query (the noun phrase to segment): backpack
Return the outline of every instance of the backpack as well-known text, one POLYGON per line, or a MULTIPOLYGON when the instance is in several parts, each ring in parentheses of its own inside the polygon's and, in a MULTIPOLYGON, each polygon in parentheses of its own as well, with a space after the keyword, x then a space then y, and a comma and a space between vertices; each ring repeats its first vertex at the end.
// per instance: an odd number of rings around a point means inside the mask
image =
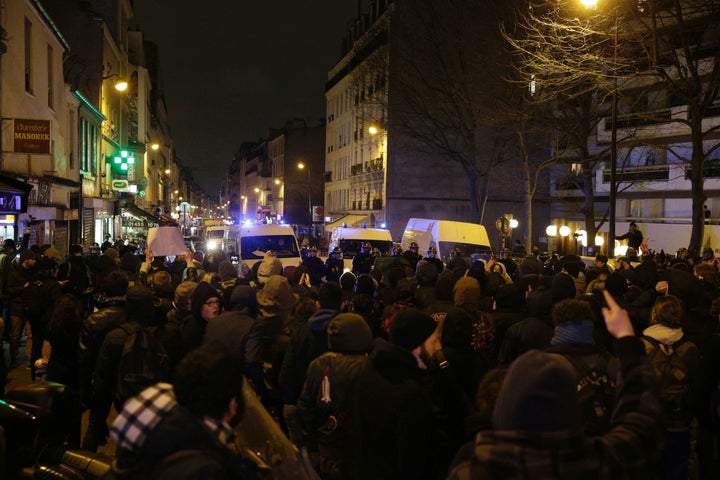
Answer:
POLYGON ((570 355, 560 354, 571 363, 577 372, 577 390, 579 407, 584 430, 586 434, 592 436, 601 435, 608 432, 611 426, 611 421, 615 400, 615 380, 608 373, 608 366, 611 356, 606 351, 590 355, 570 355))
POLYGON ((146 388, 160 381, 166 381, 169 377, 170 372, 169 357, 163 345, 154 335, 154 329, 150 327, 133 326, 126 324, 119 327, 128 335, 124 342, 118 366, 116 393, 116 401, 120 406, 128 399, 136 395, 146 388))
POLYGON ((37 319, 43 316, 49 309, 52 305, 48 297, 47 288, 42 280, 33 280, 28 282, 28 286, 22 289, 21 297, 24 313, 28 319, 37 319))
POLYGON ((661 408, 666 428, 686 428, 691 417, 690 409, 687 399, 689 388, 689 375, 688 368, 682 357, 687 350, 695 345, 684 338, 672 345, 665 345, 650 337, 644 335, 642 338, 646 346, 647 355, 659 380, 661 408))

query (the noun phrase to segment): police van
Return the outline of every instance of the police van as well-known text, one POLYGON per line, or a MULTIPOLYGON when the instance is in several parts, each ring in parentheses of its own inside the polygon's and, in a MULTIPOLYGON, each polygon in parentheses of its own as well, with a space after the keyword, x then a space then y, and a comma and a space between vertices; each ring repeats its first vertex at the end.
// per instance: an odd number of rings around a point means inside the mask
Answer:
POLYGON ((392 237, 390 231, 386 229, 370 228, 348 227, 341 226, 334 229, 331 236, 329 252, 333 252, 334 248, 338 247, 342 250, 344 262, 344 268, 347 272, 352 270, 352 262, 355 255, 360 251, 360 247, 365 243, 369 243, 372 250, 377 249, 381 255, 389 255, 393 245, 392 237))
POLYGON ((251 269, 255 263, 263 259, 267 251, 272 251, 284 266, 298 266, 301 262, 300 248, 294 231, 290 225, 270 224, 249 224, 236 227, 236 237, 237 253, 242 269, 246 268, 251 269))

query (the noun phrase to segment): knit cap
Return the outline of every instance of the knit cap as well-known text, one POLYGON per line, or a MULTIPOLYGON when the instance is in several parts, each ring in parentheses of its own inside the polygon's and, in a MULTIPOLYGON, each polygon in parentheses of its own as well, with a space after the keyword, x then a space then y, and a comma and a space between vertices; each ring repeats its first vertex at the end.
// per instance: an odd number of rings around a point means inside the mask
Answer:
POLYGON ((195 282, 188 281, 184 281, 177 286, 175 290, 174 299, 175 306, 179 309, 184 308, 188 303, 194 291, 198 284, 195 282))
POLYGON ((562 431, 581 427, 580 415, 577 396, 577 384, 576 371, 570 362, 560 355, 549 354, 538 350, 531 350, 519 357, 511 364, 496 402, 492 422, 494 430, 512 430, 542 432, 562 431))
POLYGON ((58 250, 54 247, 50 246, 52 247, 47 248, 43 253, 44 256, 52 259, 58 262, 62 261, 62 257, 58 250))
POLYGON ((116 260, 119 258, 119 254, 118 250, 112 247, 108 247, 104 252, 103 255, 112 259, 112 260, 116 260))
POLYGON ((372 347, 373 339, 371 331, 366 321, 360 315, 353 313, 343 313, 334 317, 330 322, 327 329, 328 342, 328 346, 331 351, 350 354, 363 354, 369 352, 372 347))
POLYGON ((406 309, 398 312, 390 325, 390 341, 391 343, 409 350, 413 350, 424 343, 435 331, 438 326, 434 319, 429 315, 416 309, 406 309))

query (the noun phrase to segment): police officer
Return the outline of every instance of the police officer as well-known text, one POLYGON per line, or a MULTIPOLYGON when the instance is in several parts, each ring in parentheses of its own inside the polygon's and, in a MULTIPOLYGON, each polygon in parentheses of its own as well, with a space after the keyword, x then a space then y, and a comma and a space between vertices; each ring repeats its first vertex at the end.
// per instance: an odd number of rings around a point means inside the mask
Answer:
POLYGON ((307 257, 303 260, 302 265, 307 266, 311 285, 316 286, 320 286, 322 283, 322 279, 326 273, 325 263, 317 256, 317 246, 310 246, 307 257))
POLYGON ((437 258, 437 249, 434 245, 430 245, 427 251, 427 256, 423 259, 431 264, 435 266, 439 274, 444 270, 444 265, 441 260, 437 258))
POLYGON ((342 251, 340 247, 335 247, 331 253, 329 257, 325 263, 325 269, 326 281, 329 282, 333 281, 334 282, 339 283, 340 276, 343 274, 344 266, 342 251))
POLYGON ((422 259, 418 252, 419 248, 417 242, 411 242, 408 251, 404 252, 403 255, 410 263, 412 267, 413 271, 415 270, 417 263, 422 259))
POLYGON ((364 242, 361 246, 360 250, 354 257, 352 263, 352 271, 357 277, 361 274, 369 274, 372 268, 374 261, 371 251, 372 248, 370 242, 364 242))

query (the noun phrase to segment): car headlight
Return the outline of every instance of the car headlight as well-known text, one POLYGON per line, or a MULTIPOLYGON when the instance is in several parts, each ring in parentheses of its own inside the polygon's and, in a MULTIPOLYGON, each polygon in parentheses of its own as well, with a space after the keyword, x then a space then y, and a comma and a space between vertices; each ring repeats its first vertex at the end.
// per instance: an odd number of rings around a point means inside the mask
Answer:
POLYGON ((209 250, 213 250, 217 249, 218 245, 216 241, 212 240, 210 240, 209 242, 208 240, 207 246, 209 250))

